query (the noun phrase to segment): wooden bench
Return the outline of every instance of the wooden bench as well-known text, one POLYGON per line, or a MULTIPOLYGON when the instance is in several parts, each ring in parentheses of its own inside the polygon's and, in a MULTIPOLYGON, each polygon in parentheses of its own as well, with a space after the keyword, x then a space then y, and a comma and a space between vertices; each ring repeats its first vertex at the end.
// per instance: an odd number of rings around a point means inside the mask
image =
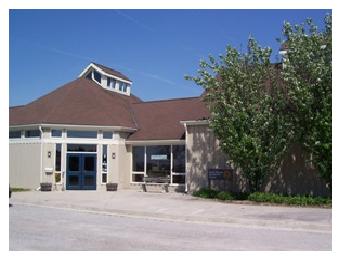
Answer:
POLYGON ((168 188, 170 181, 170 177, 151 177, 147 176, 149 177, 144 177, 144 181, 142 184, 142 188, 144 192, 147 192, 147 185, 156 186, 160 186, 166 191, 164 192, 168 192, 168 188))

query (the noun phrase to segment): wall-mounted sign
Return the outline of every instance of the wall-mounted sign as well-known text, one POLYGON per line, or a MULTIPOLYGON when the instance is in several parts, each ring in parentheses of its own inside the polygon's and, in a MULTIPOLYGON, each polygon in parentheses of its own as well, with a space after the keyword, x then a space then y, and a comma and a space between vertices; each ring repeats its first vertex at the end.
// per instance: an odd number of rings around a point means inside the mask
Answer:
POLYGON ((211 180, 222 180, 226 179, 228 180, 231 176, 231 170, 229 169, 208 169, 208 179, 211 180))
POLYGON ((211 180, 223 180, 224 178, 224 170, 222 169, 208 169, 208 179, 211 180))
POLYGON ((151 155, 151 160, 167 160, 167 154, 153 154, 155 155, 151 155))

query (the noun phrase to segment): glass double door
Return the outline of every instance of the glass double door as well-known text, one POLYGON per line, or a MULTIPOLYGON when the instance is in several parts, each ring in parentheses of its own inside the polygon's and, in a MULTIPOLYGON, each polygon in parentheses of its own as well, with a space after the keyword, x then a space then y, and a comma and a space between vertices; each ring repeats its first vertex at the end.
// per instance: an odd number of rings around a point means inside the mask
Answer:
POLYGON ((96 190, 96 154, 80 153, 67 153, 67 164, 66 187, 67 190, 96 190))

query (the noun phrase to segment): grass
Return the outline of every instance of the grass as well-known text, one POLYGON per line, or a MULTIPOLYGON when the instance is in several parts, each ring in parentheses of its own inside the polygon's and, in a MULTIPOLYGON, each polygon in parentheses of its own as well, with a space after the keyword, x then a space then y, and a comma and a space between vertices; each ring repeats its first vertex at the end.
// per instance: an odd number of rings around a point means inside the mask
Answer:
POLYGON ((219 191, 206 188, 201 188, 200 190, 193 192, 192 196, 201 198, 212 199, 216 199, 225 201, 240 200, 248 200, 253 202, 289 205, 304 206, 324 206, 328 207, 332 205, 332 201, 331 198, 323 197, 316 197, 303 195, 289 196, 284 196, 280 194, 272 193, 257 192, 251 193, 242 193, 244 192, 236 193, 232 193, 223 191, 219 191))

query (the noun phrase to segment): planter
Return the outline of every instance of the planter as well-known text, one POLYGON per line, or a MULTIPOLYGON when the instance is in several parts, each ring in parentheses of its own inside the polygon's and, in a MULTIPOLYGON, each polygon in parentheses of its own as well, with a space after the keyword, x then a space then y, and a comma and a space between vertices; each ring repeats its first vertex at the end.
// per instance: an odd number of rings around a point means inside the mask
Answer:
POLYGON ((47 182, 44 182, 40 183, 40 188, 41 186, 40 190, 43 191, 51 191, 52 189, 52 183, 47 182))
POLYGON ((116 183, 106 183, 106 190, 109 191, 117 191, 118 184, 116 183))

